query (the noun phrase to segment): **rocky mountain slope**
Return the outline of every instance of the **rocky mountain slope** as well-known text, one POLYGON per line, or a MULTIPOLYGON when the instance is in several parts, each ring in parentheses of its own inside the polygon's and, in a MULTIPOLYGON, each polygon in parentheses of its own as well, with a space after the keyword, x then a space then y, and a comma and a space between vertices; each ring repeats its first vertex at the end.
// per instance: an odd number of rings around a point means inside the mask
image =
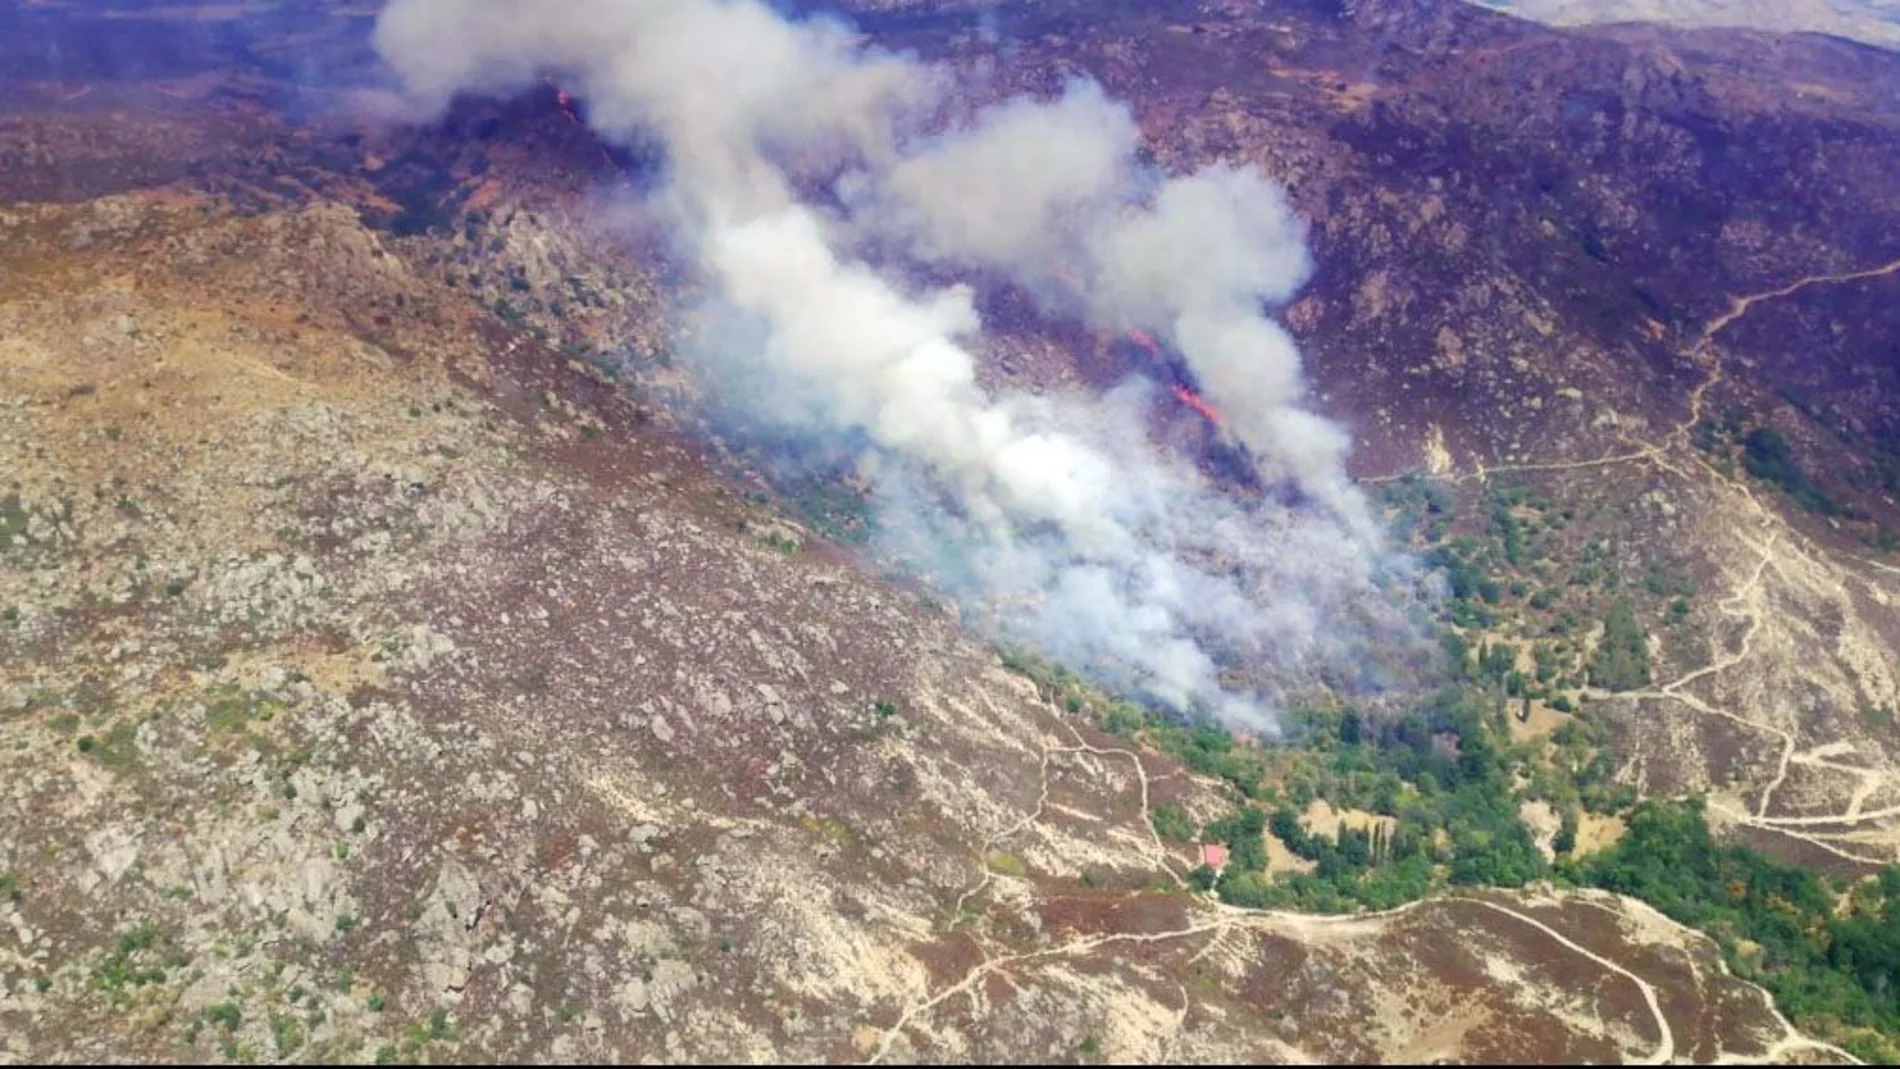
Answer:
POLYGON ((1428 902, 1383 916, 1330 920, 1212 907, 1177 889, 1194 858, 1148 827, 1151 803, 1215 811, 1213 788, 1165 757, 1123 749, 1080 716, 1050 707, 937 608, 823 549, 696 458, 616 391, 421 273, 427 244, 389 240, 334 204, 252 214, 175 187, 63 205, 12 203, 6 212, 7 631, 6 804, 25 819, 5 838, 10 917, 0 974, 9 1058, 752 1058, 1069 1057, 1233 1059, 1787 1057, 1809 1051, 1752 988, 1728 979, 1708 942, 1623 899, 1531 893, 1428 902), (338 309, 401 308, 386 327, 355 327, 338 309))
MULTIPOLYGON (((979 63, 987 33, 1006 34, 1013 48, 989 75, 997 91, 1049 89, 1070 71, 1086 71, 1132 101, 1157 158, 1182 169, 1217 158, 1254 161, 1286 182, 1312 229, 1318 276, 1286 311, 1326 406, 1356 427, 1361 469, 1374 482, 1408 471, 1427 473, 1479 499, 1490 489, 1536 491, 1568 506, 1540 520, 1541 558, 1506 568, 1525 593, 1506 598, 1504 637, 1581 667, 1594 640, 1563 635, 1562 617, 1598 618, 1617 597, 1633 597, 1655 641, 1657 688, 1603 697, 1623 738, 1624 778, 1650 792, 1711 788, 1732 798, 1718 809, 1802 857, 1877 866, 1896 857, 1892 809, 1897 741, 1878 710, 1898 707, 1892 542, 1900 520, 1887 472, 1895 447, 1889 294, 1900 284, 1900 229, 1884 161, 1900 146, 1900 63, 1892 55, 1825 40, 1615 29, 1587 35, 1552 32, 1460 5, 1286 5, 1267 18, 1245 4, 1203 4, 1194 20, 1135 4, 1115 23, 1091 23, 1059 3, 996 8, 986 29, 887 13, 867 23, 893 41, 979 63), (1789 471, 1764 481, 1740 440, 1764 429, 1793 444, 1789 471), (1689 626, 1674 626, 1658 580, 1665 573, 1687 587, 1689 626)), ((1473 536, 1496 538, 1479 505, 1473 536)))
MULTIPOLYGON (((19 822, 0 843, 0 1055, 12 1061, 94 1058, 352 1059, 1831 1060, 1841 1052, 1798 1034, 1711 942, 1630 899, 1549 887, 1471 892, 1344 918, 1236 908, 1188 891, 1197 849, 1158 830, 1162 805, 1208 822, 1232 809, 1231 789, 1022 677, 941 603, 809 523, 812 509, 691 428, 666 312, 673 271, 635 234, 600 228, 602 192, 639 183, 642 162, 605 149, 545 91, 412 130, 365 122, 297 59, 363 72, 366 14, 281 5, 262 22, 20 12, 0 155, 0 783, 19 822), (111 22, 140 22, 146 67, 127 69, 111 22), (107 42, 47 61, 46 36, 107 42)), ((995 94, 1086 71, 1132 101, 1158 161, 1254 160, 1287 182, 1312 228, 1319 276, 1288 312, 1330 410, 1354 422, 1367 482, 1434 474, 1447 531, 1496 548, 1497 598, 1471 597, 1459 630, 1559 664, 1519 730, 1553 732, 1579 703, 1611 733, 1617 783, 1646 794, 1708 789, 1715 822, 1781 856, 1858 873, 1900 856, 1894 731, 1900 563, 1870 544, 1895 515, 1876 476, 1894 396, 1881 357, 1900 234, 1885 187, 1900 65, 1846 45, 1733 36, 1560 34, 1448 4, 1125 4, 1103 19, 1055 3, 866 16, 879 40, 990 69, 995 94), (1607 605, 1622 599, 1648 629, 1646 682, 1591 678, 1607 605), (1778 427, 1792 459, 1771 469, 1744 442, 1778 427)), ((988 373, 1032 382, 1130 369, 1134 353, 1006 313, 988 373)))
POLYGON ((1889 48, 1900 47, 1900 6, 1889 0, 1821 0, 1764 3, 1753 0, 1520 0, 1489 0, 1485 6, 1556 25, 1584 25, 1629 22, 1656 22, 1685 27, 1725 27, 1784 32, 1823 33, 1889 48))

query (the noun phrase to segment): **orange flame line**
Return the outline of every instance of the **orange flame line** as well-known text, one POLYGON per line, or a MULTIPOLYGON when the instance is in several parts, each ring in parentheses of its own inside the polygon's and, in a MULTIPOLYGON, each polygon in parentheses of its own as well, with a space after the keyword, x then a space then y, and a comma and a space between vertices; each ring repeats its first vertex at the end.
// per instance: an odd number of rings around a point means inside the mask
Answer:
POLYGON ((1197 394, 1185 386, 1177 384, 1173 387, 1175 395, 1181 402, 1216 426, 1222 426, 1224 421, 1218 411, 1197 394))
MULTIPOLYGON (((1185 405, 1215 425, 1220 427, 1225 422, 1217 410, 1187 386, 1177 383, 1172 387, 1176 397, 1185 405)), ((1134 328, 1127 332, 1128 339, 1140 346, 1158 361, 1162 358, 1161 347, 1154 337, 1140 329, 1134 328)))

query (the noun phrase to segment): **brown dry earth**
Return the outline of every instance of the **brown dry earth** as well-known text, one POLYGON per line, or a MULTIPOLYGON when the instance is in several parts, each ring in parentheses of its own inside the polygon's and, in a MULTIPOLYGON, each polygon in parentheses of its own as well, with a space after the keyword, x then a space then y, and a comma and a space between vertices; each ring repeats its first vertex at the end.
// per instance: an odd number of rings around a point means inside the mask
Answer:
POLYGON ((1161 757, 1116 750, 1076 718, 1052 711, 947 616, 829 550, 783 547, 799 535, 597 376, 494 322, 418 268, 426 240, 392 241, 333 204, 246 215, 187 189, 166 188, 69 204, 10 203, 0 215, 0 443, 8 473, 3 788, 18 822, 0 848, 21 893, 0 930, 0 1015, 7 1059, 376 1057, 802 1059, 1766 1059, 1828 1054, 1796 1037, 1757 990, 1726 978, 1710 944, 1622 900, 1534 893, 1426 903, 1386 916, 1331 920, 1224 910, 1178 889, 1187 851, 1157 841, 1144 818, 1151 793, 1212 811, 1212 789, 1161 757), (344 313, 387 306, 407 311, 380 327, 344 313))
MULTIPOLYGON (((182 64, 140 83, 64 79, 20 89, 0 127, 0 789, 15 820, 0 853, 19 894, 0 911, 0 1058, 449 1058, 1433 1060, 1825 1060, 1697 937, 1629 901, 1539 891, 1425 903, 1389 915, 1328 919, 1224 910, 1179 890, 1188 849, 1157 841, 1144 816, 1151 800, 1218 814, 1216 790, 1155 753, 1132 754, 1037 697, 943 608, 796 526, 762 483, 677 427, 662 265, 591 225, 626 169, 540 100, 430 132, 284 123, 276 83, 182 64), (414 188, 434 189, 452 225, 400 238, 390 224, 414 188)), ((1468 21, 1319 22, 1210 3, 1196 18, 1093 31, 1060 20, 1030 35, 995 85, 1031 84, 1025 70, 1090 70, 1130 97, 1166 163, 1250 158, 1292 182, 1325 269, 1288 321, 1311 342, 1324 402, 1361 428, 1368 476, 1428 465, 1462 488, 1518 477, 1587 503, 1632 574, 1652 550, 1683 556, 1704 592, 1687 639, 1656 649, 1653 687, 1596 699, 1617 726, 1622 778, 1650 793, 1713 789, 1716 815, 1761 847, 1853 872, 1900 856, 1896 738, 1863 710, 1900 704, 1900 568, 1704 459, 1688 442, 1696 417, 1773 392, 1761 373, 1794 338, 1833 339, 1845 364, 1869 352, 1819 304, 1844 291, 1876 304, 1900 282, 1887 214, 1854 229, 1819 184, 1741 197, 1712 244, 1645 228, 1658 194, 1589 151, 1487 114, 1497 157, 1577 159, 1576 193, 1487 235, 1489 200, 1526 201, 1545 176, 1382 156, 1377 145, 1433 145, 1465 63, 1526 90, 1524 115, 1565 114, 1566 88, 1620 86, 1633 115, 1628 145, 1682 142, 1650 120, 1692 66, 1732 123, 1782 107, 1744 38, 1571 38, 1468 21), (1624 221, 1597 235, 1662 297, 1655 312, 1578 245, 1587 218, 1624 221), (1761 207, 1779 197, 1808 213, 1789 223, 1761 207)), ((1777 54, 1854 123, 1871 146, 1882 68, 1823 43, 1777 54)), ((1034 326, 1004 322, 991 371, 1035 381, 1102 371, 1034 326)), ((1866 179, 1859 148, 1817 158, 1866 179)), ((329 48, 325 34, 303 31, 286 50, 329 48)), ((1671 155, 1645 181, 1694 172, 1671 155)))

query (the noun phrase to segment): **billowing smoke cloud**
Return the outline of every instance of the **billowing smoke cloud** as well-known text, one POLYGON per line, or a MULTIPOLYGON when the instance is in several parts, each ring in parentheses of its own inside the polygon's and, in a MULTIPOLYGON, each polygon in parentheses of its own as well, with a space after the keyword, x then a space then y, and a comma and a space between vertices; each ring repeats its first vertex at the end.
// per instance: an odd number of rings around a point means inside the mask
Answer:
POLYGON ((1299 354, 1263 308, 1292 294, 1308 270, 1299 224, 1276 189, 1255 171, 1222 167, 1162 181, 1136 165, 1137 129, 1127 110, 1084 81, 1053 101, 1013 100, 982 113, 967 128, 925 133, 955 88, 943 71, 860 45, 839 23, 785 20, 756 0, 570 0, 554 7, 526 0, 393 0, 378 24, 376 43, 419 105, 440 109, 458 92, 512 92, 551 72, 588 101, 588 120, 609 138, 655 138, 666 147, 670 177, 654 206, 670 219, 683 252, 714 285, 725 344, 708 355, 708 370, 768 384, 751 416, 780 428, 863 441, 894 552, 991 609, 998 624, 1068 661, 1177 707, 1270 727, 1257 671, 1299 675, 1350 659, 1396 617, 1381 588, 1388 561, 1342 468, 1346 435, 1303 407, 1299 354), (915 293, 856 250, 868 242, 915 260, 1011 277, 1104 329, 1152 331, 1173 345, 1269 479, 1297 485, 1306 505, 1223 496, 1185 461, 1152 447, 1139 432, 1150 393, 1137 382, 1104 397, 995 394, 978 385, 974 352, 982 327, 968 286, 915 293), (825 208, 800 199, 829 174, 825 208))
POLYGON ((1047 102, 1018 98, 984 111, 973 126, 908 146, 902 158, 874 179, 866 175, 844 185, 858 221, 911 237, 915 254, 933 260, 1007 269, 1026 282, 1045 281, 1077 261, 1088 238, 1099 236, 1120 193, 1132 190, 1139 131, 1128 109, 1109 100, 1094 82, 1071 83, 1060 98, 1047 102))
POLYGON ((1341 476, 1349 441, 1340 429, 1302 409, 1303 384, 1297 350, 1285 332, 1262 313, 1265 303, 1287 300, 1310 272, 1301 226, 1281 192, 1253 170, 1220 166, 1165 181, 1149 196, 1150 179, 1137 164, 1138 129, 1126 107, 1108 100, 1094 83, 1077 82, 1052 104, 1019 99, 991 108, 970 127, 914 149, 883 178, 846 185, 861 218, 908 236, 914 256, 1000 271, 1047 297, 1053 281, 1078 300, 1096 326, 1161 335, 1175 346, 1217 407, 1234 417, 1233 430, 1274 477, 1291 476, 1343 513, 1363 522, 1363 509, 1341 476))

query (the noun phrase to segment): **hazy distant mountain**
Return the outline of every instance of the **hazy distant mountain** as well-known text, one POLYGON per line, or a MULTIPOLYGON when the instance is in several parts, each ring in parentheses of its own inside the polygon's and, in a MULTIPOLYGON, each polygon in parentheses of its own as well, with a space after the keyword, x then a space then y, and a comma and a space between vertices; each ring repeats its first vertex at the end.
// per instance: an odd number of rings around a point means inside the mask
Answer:
POLYGON ((1900 0, 1478 0, 1484 6, 1557 25, 1636 21, 1665 22, 1685 26, 1728 26, 1792 32, 1821 32, 1890 48, 1900 48, 1900 0))

